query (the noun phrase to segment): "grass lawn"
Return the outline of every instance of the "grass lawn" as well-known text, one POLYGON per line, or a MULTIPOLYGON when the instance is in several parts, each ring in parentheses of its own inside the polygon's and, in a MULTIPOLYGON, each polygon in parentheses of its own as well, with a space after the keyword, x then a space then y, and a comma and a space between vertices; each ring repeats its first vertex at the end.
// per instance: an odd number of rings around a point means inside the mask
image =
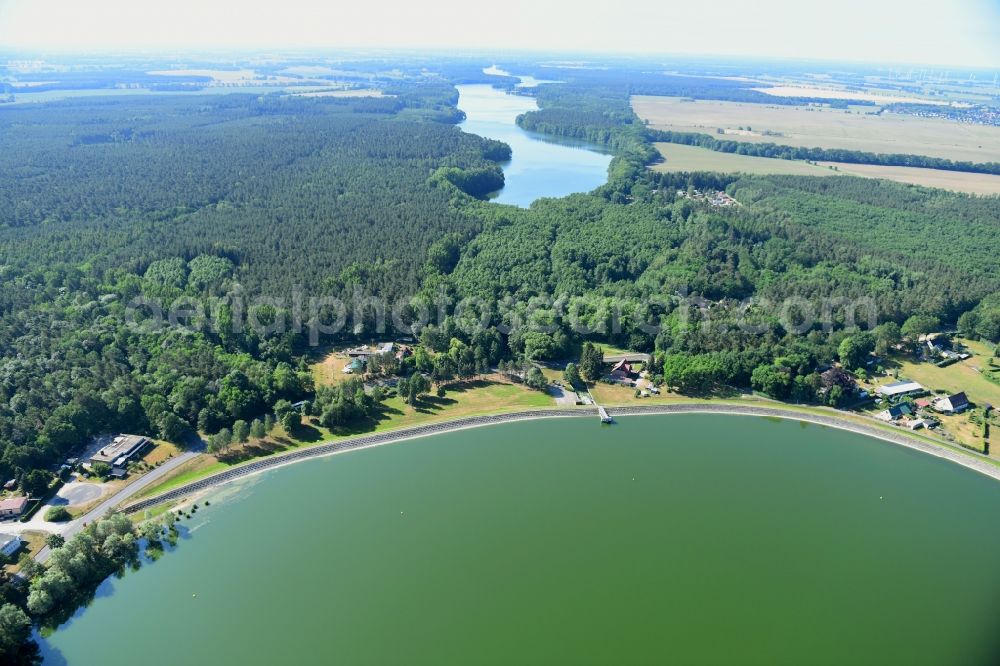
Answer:
MULTIPOLYGON (((718 397, 693 397, 670 392, 661 388, 661 394, 636 399, 635 394, 636 389, 618 384, 608 384, 601 381, 590 385, 590 391, 599 405, 607 407, 622 406, 631 406, 648 404, 697 403, 703 402, 707 403, 718 402, 722 399, 718 397)), ((758 400, 755 396, 740 396, 736 394, 732 397, 743 397, 742 402, 758 400)))
MULTIPOLYGON (((48 535, 44 532, 36 531, 25 531, 20 535, 24 543, 19 550, 14 554, 14 558, 20 558, 22 553, 26 553, 33 557, 45 546, 45 542, 48 535)), ((5 566, 6 571, 11 574, 19 572, 20 568, 18 564, 15 563, 5 566)))
POLYGON ((351 375, 343 374, 343 368, 352 361, 345 355, 331 350, 317 356, 318 360, 311 365, 312 375, 316 386, 339 383, 351 375))
POLYGON ((600 348, 604 355, 609 356, 629 355, 632 354, 641 353, 633 350, 624 349, 610 344, 601 343, 595 345, 600 348))
POLYGON ((155 444, 153 448, 149 450, 141 460, 149 465, 155 465, 181 453, 181 450, 175 444, 161 440, 155 440, 155 444))
POLYGON ((333 432, 310 420, 304 420, 301 428, 292 437, 278 427, 268 440, 233 448, 223 461, 214 455, 204 454, 183 465, 159 482, 141 491, 134 499, 152 496, 243 462, 263 456, 360 434, 379 432, 469 416, 554 406, 554 400, 550 395, 501 380, 496 376, 455 385, 447 389, 445 397, 439 398, 433 394, 424 396, 416 407, 407 406, 397 395, 384 401, 381 418, 361 425, 353 429, 333 432))
MULTIPOLYGON (((941 422, 943 428, 953 435, 957 441, 971 446, 982 453, 983 449, 983 440, 981 435, 982 431, 981 426, 970 421, 970 417, 973 412, 969 411, 956 415, 939 415, 938 417, 941 422)), ((993 455, 996 452, 991 452, 991 457, 1000 458, 1000 456, 993 455)))
MULTIPOLYGON (((940 391, 951 393, 965 392, 973 403, 1000 405, 1000 385, 991 382, 979 372, 978 368, 989 368, 993 350, 988 344, 959 339, 971 354, 970 358, 943 368, 930 363, 919 362, 908 356, 897 356, 888 360, 886 367, 890 372, 895 371, 901 379, 916 381, 933 393, 940 391)), ((956 442, 961 442, 981 451, 983 446, 980 426, 970 421, 972 410, 956 415, 934 414, 941 421, 941 429, 952 436, 956 442)), ((865 388, 873 389, 877 386, 898 381, 891 376, 874 378, 865 388)), ((993 447, 990 453, 991 459, 1000 460, 1000 447, 993 447)))
POLYGON ((399 396, 385 400, 386 418, 378 423, 374 430, 380 431, 422 424, 427 422, 458 418, 494 412, 516 411, 524 409, 554 407, 554 400, 549 394, 497 379, 486 379, 447 389, 445 398, 439 398, 434 395, 424 396, 419 406, 415 409, 403 403, 399 396))
POLYGON ((168 512, 176 506, 176 502, 165 502, 144 511, 134 513, 129 515, 129 519, 135 524, 137 524, 160 517, 168 512))
POLYGON ((203 454, 183 464, 159 482, 145 488, 133 497, 132 501, 160 493, 230 467, 228 464, 218 461, 213 455, 203 454))
POLYGON ((931 363, 921 363, 908 358, 892 359, 888 368, 897 369, 900 377, 917 381, 930 390, 943 390, 953 393, 964 391, 972 402, 980 404, 985 402, 1000 407, 1000 386, 986 378, 977 368, 989 368, 993 350, 983 343, 959 340, 973 354, 969 359, 941 368, 931 363))

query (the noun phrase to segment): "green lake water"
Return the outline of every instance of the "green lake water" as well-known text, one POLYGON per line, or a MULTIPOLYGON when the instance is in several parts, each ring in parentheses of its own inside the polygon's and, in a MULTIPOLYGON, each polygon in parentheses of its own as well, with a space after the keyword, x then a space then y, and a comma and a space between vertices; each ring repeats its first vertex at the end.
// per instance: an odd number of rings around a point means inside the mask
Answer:
POLYGON ((103 585, 92 604, 42 643, 48 664, 641 664, 990 664, 1000 653, 1000 484, 964 468, 887 443, 819 426, 751 417, 672 415, 622 418, 615 426, 600 426, 595 418, 540 420, 457 432, 296 464, 268 472, 223 491, 190 521, 177 548, 156 562, 103 585))

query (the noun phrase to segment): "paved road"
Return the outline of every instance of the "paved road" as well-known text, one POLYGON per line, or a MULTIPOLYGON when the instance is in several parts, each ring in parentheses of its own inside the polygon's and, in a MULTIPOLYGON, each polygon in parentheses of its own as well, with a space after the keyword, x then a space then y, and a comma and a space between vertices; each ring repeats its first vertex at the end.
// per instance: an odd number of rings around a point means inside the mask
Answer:
POLYGON ((605 354, 603 357, 603 362, 607 364, 617 363, 620 361, 625 360, 629 362, 649 362, 651 355, 644 353, 631 353, 627 354, 619 354, 611 355, 605 354))
POLYGON ((100 498, 104 493, 99 483, 81 482, 77 481, 65 484, 57 493, 56 497, 49 501, 49 505, 59 505, 76 506, 90 502, 100 498))
MULTIPOLYGON (((136 494, 144 488, 157 481, 178 467, 199 455, 199 451, 187 451, 165 461, 159 466, 148 472, 106 499, 86 514, 70 522, 58 525, 56 531, 68 539, 83 529, 85 525, 104 516, 107 512, 121 504, 136 494)), ((49 549, 46 545, 34 558, 40 563, 44 563, 49 557, 49 549)), ((45 525, 54 526, 52 522, 45 525)))

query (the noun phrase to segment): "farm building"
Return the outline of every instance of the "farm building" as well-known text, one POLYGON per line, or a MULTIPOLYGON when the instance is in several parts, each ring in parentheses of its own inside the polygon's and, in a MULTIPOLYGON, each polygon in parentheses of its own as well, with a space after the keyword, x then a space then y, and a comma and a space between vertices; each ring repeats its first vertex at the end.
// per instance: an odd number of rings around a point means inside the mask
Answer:
POLYGON ((391 341, 386 343, 382 343, 370 345, 364 345, 347 350, 347 355, 353 359, 365 361, 371 356, 385 354, 395 353, 397 350, 397 345, 391 341))
POLYGON ((877 394, 887 398, 892 398, 923 393, 926 390, 919 383, 910 381, 903 381, 881 386, 876 389, 877 394))

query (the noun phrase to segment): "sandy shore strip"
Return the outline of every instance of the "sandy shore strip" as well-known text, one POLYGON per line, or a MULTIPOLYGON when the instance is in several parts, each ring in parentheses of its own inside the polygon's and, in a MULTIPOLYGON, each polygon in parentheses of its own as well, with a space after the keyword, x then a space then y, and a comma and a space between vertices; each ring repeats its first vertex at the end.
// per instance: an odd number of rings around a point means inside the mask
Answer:
MULTIPOLYGON (((596 408, 578 408, 523 411, 458 419, 369 435, 359 436, 297 450, 245 463, 124 506, 123 511, 132 513, 228 483, 234 480, 312 458, 322 457, 465 429, 543 418, 597 418, 596 408)), ((834 414, 828 416, 774 407, 727 404, 693 404, 649 405, 626 407, 608 407, 607 411, 613 417, 691 413, 716 414, 739 416, 773 417, 812 423, 848 431, 907 447, 960 465, 1000 481, 1000 467, 981 455, 961 452, 930 443, 902 431, 897 433, 850 420, 834 414)))

